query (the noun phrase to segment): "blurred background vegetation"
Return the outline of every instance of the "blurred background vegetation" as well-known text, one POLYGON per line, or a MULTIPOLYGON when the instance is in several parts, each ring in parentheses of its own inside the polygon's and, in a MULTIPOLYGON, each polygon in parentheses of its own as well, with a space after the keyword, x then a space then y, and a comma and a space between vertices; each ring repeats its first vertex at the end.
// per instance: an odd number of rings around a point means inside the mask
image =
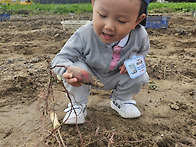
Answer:
MULTIPOLYGON (((91 0, 34 0, 31 5, 10 5, 0 4, 0 13, 19 14, 23 14, 27 15, 29 14, 46 13, 57 14, 76 13, 84 13, 88 12, 92 13, 92 9, 91 0), (52 4, 39 4, 43 2, 41 1, 47 2, 52 4), (63 3, 69 3, 69 4, 61 4, 61 3, 65 2, 63 3), (74 1, 74 4, 70 4, 70 3, 73 3, 74 1), (55 4, 58 2, 59 4, 55 4)), ((189 1, 193 1, 191 0, 177 0, 180 1, 187 1, 185 2, 178 2, 175 0, 170 0, 168 1, 173 1, 175 2, 163 3, 151 2, 149 5, 148 9, 149 13, 165 13, 169 12, 168 13, 177 11, 178 12, 189 12, 195 10, 196 10, 196 2, 186 2, 189 1)))

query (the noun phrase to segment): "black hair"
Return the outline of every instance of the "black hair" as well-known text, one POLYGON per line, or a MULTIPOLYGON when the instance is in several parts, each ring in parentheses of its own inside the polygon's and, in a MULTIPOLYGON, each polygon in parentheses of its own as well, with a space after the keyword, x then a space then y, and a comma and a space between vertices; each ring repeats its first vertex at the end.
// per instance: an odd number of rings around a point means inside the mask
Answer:
POLYGON ((145 14, 146 14, 147 8, 147 3, 143 0, 141 0, 140 11, 139 9, 138 18, 144 13, 145 14))
MULTIPOLYGON (((141 0, 140 10, 138 14, 138 19, 143 13, 146 14, 147 8, 147 3, 145 2, 143 1, 145 0, 141 0)), ((92 1, 95 2, 95 1, 96 0, 92 1)))
MULTIPOLYGON (((138 15, 137 19, 138 18, 143 14, 146 14, 147 10, 147 3, 143 0, 139 0, 141 1, 140 8, 138 15)), ((92 1, 95 2, 95 1, 96 0, 92 1)), ((146 19, 146 18, 145 17, 145 19, 146 19)), ((138 26, 138 25, 137 24, 137 26, 138 26)))

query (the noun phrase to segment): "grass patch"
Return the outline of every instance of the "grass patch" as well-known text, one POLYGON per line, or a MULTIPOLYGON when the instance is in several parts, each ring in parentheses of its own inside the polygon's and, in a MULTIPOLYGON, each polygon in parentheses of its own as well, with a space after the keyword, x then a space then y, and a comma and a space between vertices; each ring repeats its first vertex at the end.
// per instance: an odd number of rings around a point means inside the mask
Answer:
POLYGON ((31 5, 0 5, 0 13, 20 14, 23 14, 23 12, 30 14, 31 13, 45 13, 58 14, 75 13, 79 13, 92 12, 92 5, 90 4, 33 4, 31 5))
MULTIPOLYGON (((23 5, 0 5, 0 13, 20 14, 25 14, 44 13, 58 14, 75 13, 83 13, 88 12, 92 13, 92 7, 91 3, 87 3, 85 4, 41 4, 23 5)), ((196 10, 196 3, 150 3, 149 8, 149 12, 166 12, 166 13, 171 11, 188 12, 193 11, 191 10, 196 10)))
POLYGON ((181 12, 190 12, 194 10, 196 10, 196 3, 190 3, 185 2, 181 3, 150 3, 148 10, 156 12, 165 12, 169 11, 169 12, 171 11, 176 12, 174 11, 181 12))

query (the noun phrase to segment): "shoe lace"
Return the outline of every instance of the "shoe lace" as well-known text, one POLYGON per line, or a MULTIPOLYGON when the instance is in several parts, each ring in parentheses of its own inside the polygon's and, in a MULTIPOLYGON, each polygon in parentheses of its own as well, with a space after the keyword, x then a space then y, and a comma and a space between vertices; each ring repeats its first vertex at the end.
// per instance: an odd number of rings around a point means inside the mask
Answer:
POLYGON ((129 100, 123 103, 126 104, 130 104, 135 105, 136 103, 137 102, 133 100, 129 100))
POLYGON ((70 103, 68 106, 68 108, 64 109, 64 113, 65 111, 66 113, 71 111, 79 109, 77 110, 81 110, 80 113, 83 111, 83 113, 86 108, 86 105, 85 104, 77 105, 73 105, 73 108, 70 103))

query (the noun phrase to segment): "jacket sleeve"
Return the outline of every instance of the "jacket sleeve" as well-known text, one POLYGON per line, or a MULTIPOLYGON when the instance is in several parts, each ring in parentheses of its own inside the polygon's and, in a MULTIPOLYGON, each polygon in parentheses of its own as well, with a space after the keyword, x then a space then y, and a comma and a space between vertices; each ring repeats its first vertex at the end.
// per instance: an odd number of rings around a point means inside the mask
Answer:
POLYGON ((147 33, 145 29, 143 28, 144 31, 143 32, 141 36, 141 45, 140 49, 137 54, 137 56, 141 56, 142 55, 145 59, 147 56, 147 55, 150 51, 149 52, 150 45, 149 38, 147 33))
MULTIPOLYGON (((82 56, 83 52, 83 47, 79 31, 75 32, 65 44, 61 50, 54 58, 51 63, 52 67, 56 66, 57 65, 70 66, 75 62, 79 60, 82 56)), ((66 70, 64 67, 57 67, 53 69, 54 72, 61 77, 66 70)))

